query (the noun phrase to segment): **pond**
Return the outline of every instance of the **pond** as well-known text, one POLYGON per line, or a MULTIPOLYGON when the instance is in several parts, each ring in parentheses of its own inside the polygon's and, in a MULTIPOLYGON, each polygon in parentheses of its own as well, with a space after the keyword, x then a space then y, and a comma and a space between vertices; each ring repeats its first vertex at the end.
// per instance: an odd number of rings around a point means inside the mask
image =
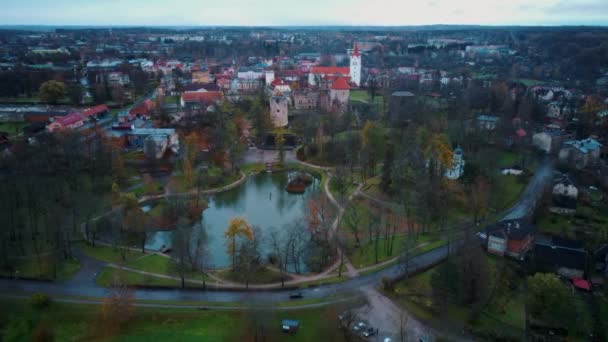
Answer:
MULTIPOLYGON (((233 189, 212 196, 209 200, 208 207, 203 214, 203 223, 208 235, 208 267, 215 268, 224 268, 231 265, 231 259, 226 251, 226 240, 224 234, 230 219, 236 216, 244 217, 250 225, 259 227, 262 232, 261 249, 263 260, 266 261, 266 256, 272 251, 267 238, 271 231, 304 219, 308 212, 308 200, 321 189, 320 179, 313 176, 313 181, 303 194, 290 194, 285 190, 289 177, 294 177, 294 173, 279 172, 281 173, 261 173, 250 176, 244 183, 233 189)), ((160 250, 171 245, 171 231, 161 231, 150 234, 145 247, 154 250, 160 250)))

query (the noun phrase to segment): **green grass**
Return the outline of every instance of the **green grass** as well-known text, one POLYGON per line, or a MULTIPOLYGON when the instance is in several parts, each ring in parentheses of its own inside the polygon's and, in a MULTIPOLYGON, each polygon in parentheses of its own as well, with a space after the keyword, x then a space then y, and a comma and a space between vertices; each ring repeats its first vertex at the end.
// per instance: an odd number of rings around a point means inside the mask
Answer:
MULTIPOLYGON (((608 227, 608 213, 603 207, 594 207, 583 203, 579 203, 576 214, 571 216, 566 215, 554 214, 547 211, 542 213, 537 220, 536 224, 540 231, 565 237, 573 238, 577 238, 577 234, 582 231, 589 233, 592 237, 594 233, 605 232, 605 227, 608 227)), ((590 241, 589 242, 594 243, 597 241, 590 241)))
POLYGON ((0 132, 3 132, 7 134, 11 137, 20 136, 23 132, 23 128, 24 128, 30 125, 30 123, 24 122, 0 122, 0 132))
POLYGON ((24 260, 20 260, 16 265, 17 273, 4 270, 0 270, 0 275, 14 277, 15 275, 22 277, 40 279, 52 279, 58 281, 68 280, 76 274, 80 268, 80 262, 76 259, 62 260, 60 264, 57 266, 56 275, 52 264, 50 264, 48 258, 42 256, 40 263, 38 262, 36 257, 24 260))
POLYGON ((506 209, 513 205, 517 200, 527 184, 527 177, 508 175, 499 175, 496 179, 490 198, 490 204, 494 209, 499 210, 506 209))
POLYGON ((107 287, 113 284, 115 280, 119 281, 121 284, 134 286, 135 285, 158 286, 162 286, 179 287, 182 283, 178 280, 161 278, 118 269, 111 267, 105 267, 98 276, 96 280, 97 284, 107 287))
POLYGON ((125 260, 122 259, 121 251, 113 247, 107 246, 92 246, 84 243, 81 247, 82 252, 91 257, 103 261, 110 263, 117 263, 128 262, 144 255, 146 255, 140 252, 130 250, 126 250, 125 255, 125 260))
POLYGON ((332 284, 339 283, 350 279, 345 275, 347 271, 343 270, 342 276, 335 276, 313 281, 305 282, 298 284, 298 287, 303 288, 312 287, 322 285, 332 284))
POLYGON ((241 171, 246 174, 257 173, 265 171, 265 164, 260 162, 255 162, 257 163, 253 163, 245 164, 240 166, 241 171))
MULTIPOLYGON (((251 327, 254 320, 265 327, 265 335, 268 341, 344 341, 336 322, 336 317, 340 307, 329 307, 284 311, 260 311, 250 312, 223 310, 215 310, 203 311, 195 309, 151 308, 137 307, 135 311, 134 317, 122 327, 111 337, 106 336, 106 340, 124 341, 243 341, 255 333, 251 327), (294 334, 285 334, 280 331, 280 321, 286 318, 300 320, 300 329, 294 334)), ((19 340, 30 340, 31 333, 39 320, 47 321, 52 328, 57 341, 69 341, 96 340, 101 338, 100 333, 106 332, 99 324, 98 318, 100 306, 95 305, 64 303, 53 303, 49 308, 34 312, 29 306, 29 301, 20 299, 0 299, 0 306, 12 308, 9 310, 0 310, 0 322, 5 323, 11 327, 21 324, 23 334, 19 340)))
POLYGON ((168 104, 175 105, 180 104, 180 97, 176 95, 172 96, 167 96, 163 97, 164 104, 168 104))
MULTIPOLYGON (((360 268, 375 265, 375 242, 364 243, 358 248, 354 248, 354 238, 349 241, 350 245, 348 255, 354 267, 360 268)), ((447 242, 443 239, 440 239, 435 236, 427 235, 420 235, 416 241, 416 247, 410 251, 410 256, 418 255, 441 246, 447 242)), ((405 235, 398 235, 394 237, 393 248, 393 252, 391 255, 387 255, 387 245, 385 248, 385 239, 380 237, 378 244, 378 263, 397 257, 402 249, 405 238, 405 235)))
MULTIPOLYGON (((176 275, 171 273, 171 259, 157 254, 150 254, 148 255, 128 262, 125 266, 131 268, 153 273, 161 274, 166 275, 176 275)), ((198 271, 192 271, 187 273, 186 277, 190 279, 201 280, 203 279, 202 273, 198 271)), ((206 277, 205 275, 205 279, 209 279, 206 277)))
MULTIPOLYGON (((281 281, 280 273, 274 271, 264 267, 260 267, 256 272, 251 275, 249 280, 249 284, 261 284, 276 283, 281 281)), ((216 276, 220 277, 220 278, 235 282, 245 283, 245 279, 241 277, 236 273, 229 269, 224 270, 219 270, 215 272, 216 276)), ((285 274, 285 282, 290 278, 285 274)))

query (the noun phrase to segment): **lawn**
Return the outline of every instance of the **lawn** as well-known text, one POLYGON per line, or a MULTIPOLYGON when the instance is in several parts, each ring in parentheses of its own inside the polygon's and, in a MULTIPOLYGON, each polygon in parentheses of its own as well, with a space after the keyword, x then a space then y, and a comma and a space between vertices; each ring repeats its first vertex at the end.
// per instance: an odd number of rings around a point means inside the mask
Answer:
POLYGON ((31 259, 21 260, 16 267, 17 273, 0 269, 0 275, 12 277, 16 275, 22 277, 40 279, 52 279, 58 281, 69 280, 77 273, 80 268, 80 262, 76 259, 69 259, 61 262, 57 269, 56 274, 54 274, 53 266, 49 262, 48 258, 42 257, 40 265, 36 258, 32 257, 31 259))
POLYGON ((169 105, 175 105, 180 104, 180 97, 176 95, 172 96, 167 96, 163 97, 164 104, 169 105))
MULTIPOLYGON (((260 267, 249 279, 249 284, 263 284, 276 283, 281 281, 281 277, 279 272, 274 271, 264 267, 260 267)), ((215 271, 216 276, 220 278, 235 282, 245 283, 245 280, 236 273, 229 269, 215 271)), ((285 282, 291 278, 287 275, 285 275, 285 282)))
POLYGON ((579 204, 575 215, 570 216, 551 213, 547 211, 542 213, 537 220, 536 224, 540 231, 557 235, 568 238, 577 238, 577 232, 585 232, 592 236, 598 232, 605 231, 605 227, 608 227, 608 211, 601 207, 595 207, 585 204, 579 204))
POLYGON ((128 250, 125 251, 125 260, 122 259, 121 251, 116 248, 108 246, 101 246, 99 245, 94 247, 84 243, 81 247, 82 252, 88 256, 96 259, 110 263, 120 263, 124 261, 127 262, 146 255, 138 251, 128 250))
MULTIPOLYGON (((356 268, 360 268, 375 265, 375 242, 364 243, 358 248, 354 248, 354 239, 348 241, 351 245, 347 253, 352 263, 356 268)), ((389 256, 387 252, 389 243, 385 243, 385 238, 380 238, 378 244, 378 263, 397 257, 400 253, 405 239, 405 235, 398 235, 394 237, 393 246, 393 253, 389 256)), ((438 247, 446 243, 446 241, 435 236, 427 235, 420 235, 417 240, 415 248, 411 250, 410 255, 416 255, 438 247)))
POLYGON ((3 132, 8 134, 9 136, 14 137, 22 134, 23 132, 23 128, 24 128, 30 125, 30 123, 24 122, 0 122, 0 132, 3 132))
POLYGON ((240 168, 241 171, 246 174, 257 173, 265 171, 265 164, 260 162, 255 162, 257 163, 252 163, 241 165, 240 168))
MULTIPOLYGON (((150 308, 138 307, 135 311, 134 317, 110 338, 106 336, 106 340, 121 341, 147 341, 154 340, 166 342, 171 341, 243 341, 255 334, 251 327, 254 321, 267 328, 264 331, 268 341, 343 341, 342 334, 336 323, 338 309, 333 307, 283 311, 254 311, 248 312, 223 310, 203 311, 195 309, 150 308), (291 336, 280 332, 280 321, 286 318, 300 320, 300 330, 291 336)), ((99 333, 103 331, 98 319, 100 307, 95 305, 64 303, 53 303, 49 308, 36 311, 31 310, 28 300, 8 299, 0 299, 0 306, 13 309, 0 311, 0 320, 7 338, 9 331, 15 340, 31 340, 31 333, 39 321, 46 321, 52 329, 56 341, 76 341, 101 339, 99 333)))
POLYGON ((489 202, 491 207, 492 207, 496 210, 501 210, 509 208, 515 203, 526 186, 527 185, 528 177, 521 176, 505 175, 500 174, 496 177, 494 187, 491 193, 489 202))
MULTIPOLYGON (((153 273, 168 275, 176 275, 171 273, 171 259, 157 254, 149 254, 149 255, 135 259, 127 263, 125 266, 131 268, 153 273)), ((197 271, 188 272, 186 277, 190 279, 202 280, 203 276, 201 272, 197 271)))
POLYGON ((118 280, 121 284, 134 286, 134 285, 157 286, 164 286, 177 287, 181 286, 181 282, 178 280, 161 278, 143 274, 118 269, 111 267, 105 267, 99 274, 96 280, 97 284, 107 287, 113 284, 115 280, 118 280))

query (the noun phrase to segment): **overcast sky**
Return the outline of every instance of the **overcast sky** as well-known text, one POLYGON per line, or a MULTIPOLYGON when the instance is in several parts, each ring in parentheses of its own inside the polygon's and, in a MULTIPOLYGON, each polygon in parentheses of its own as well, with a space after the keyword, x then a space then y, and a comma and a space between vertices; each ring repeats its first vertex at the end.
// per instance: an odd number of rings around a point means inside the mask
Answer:
POLYGON ((608 0, 406 0, 192 0, 1 0, 0 25, 217 25, 271 25, 275 26, 296 25, 414 25, 439 24, 526 25, 608 25, 608 0))

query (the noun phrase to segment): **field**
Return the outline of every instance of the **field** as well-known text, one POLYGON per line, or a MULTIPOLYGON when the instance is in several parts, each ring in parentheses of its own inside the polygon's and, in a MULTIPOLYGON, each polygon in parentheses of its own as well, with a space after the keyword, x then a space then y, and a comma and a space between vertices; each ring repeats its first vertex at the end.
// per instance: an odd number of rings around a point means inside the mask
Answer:
POLYGON ((259 311, 243 312, 224 310, 215 310, 201 311, 196 308, 190 309, 151 308, 137 307, 133 318, 120 327, 113 326, 108 330, 99 320, 100 307, 96 305, 59 303, 52 303, 49 308, 35 310, 30 308, 28 300, 0 299, 0 306, 13 309, 0 311, 0 327, 4 340, 30 340, 34 330, 45 324, 52 332, 56 341, 106 340, 121 341, 243 341, 254 335, 256 325, 258 332, 263 331, 267 341, 343 341, 342 334, 336 325, 337 308, 329 308, 301 309, 285 311, 263 311, 263 306, 259 311), (300 327, 297 333, 288 335, 280 331, 280 323, 282 319, 295 319, 300 321, 300 327))

